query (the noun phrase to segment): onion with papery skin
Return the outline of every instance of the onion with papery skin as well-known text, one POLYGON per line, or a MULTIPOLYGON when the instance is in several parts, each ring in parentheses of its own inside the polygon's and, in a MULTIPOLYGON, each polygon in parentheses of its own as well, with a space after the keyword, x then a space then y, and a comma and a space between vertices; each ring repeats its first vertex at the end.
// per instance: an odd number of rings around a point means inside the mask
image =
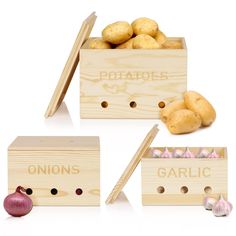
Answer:
POLYGON ((4 207, 8 214, 9 214, 15 217, 20 217, 26 215, 32 210, 33 204, 31 199, 24 193, 22 193, 26 191, 23 187, 19 186, 15 189, 17 190, 13 193, 8 195, 4 200, 4 207))

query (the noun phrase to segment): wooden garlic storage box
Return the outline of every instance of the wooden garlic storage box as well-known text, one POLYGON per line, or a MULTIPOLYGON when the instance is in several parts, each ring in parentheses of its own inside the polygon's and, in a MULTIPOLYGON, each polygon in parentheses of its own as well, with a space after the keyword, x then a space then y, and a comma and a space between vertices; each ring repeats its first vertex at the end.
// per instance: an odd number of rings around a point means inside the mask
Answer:
POLYGON ((34 205, 63 205, 86 206, 95 206, 100 205, 100 152, 99 137, 33 137, 26 136, 22 137, 17 137, 13 143, 9 146, 8 153, 8 183, 9 193, 13 193, 18 185, 27 188, 27 193, 32 199, 34 205))
MULTIPOLYGON (((143 205, 202 205, 205 196, 211 196, 217 198, 222 194, 227 198, 227 155, 226 148, 220 147, 215 148, 216 152, 220 154, 220 158, 156 158, 151 156, 155 148, 149 148, 144 155, 141 162, 142 171, 142 199, 143 205)), ((191 152, 196 153, 198 152, 199 148, 193 147, 195 148, 190 148, 191 152)), ((210 151, 214 149, 211 147, 206 148, 210 151)), ((167 148, 172 152, 174 148, 167 148)), ((158 148, 159 150, 163 150, 163 148, 158 148)), ((181 150, 185 148, 177 148, 181 150)))
MULTIPOLYGON (((181 158, 167 158, 153 157, 153 149, 163 150, 163 148, 150 147, 151 144, 158 132, 156 124, 149 132, 120 178, 107 199, 106 203, 109 204, 114 202, 134 171, 141 161, 142 187, 142 201, 143 205, 202 205, 205 196, 211 196, 217 198, 222 194, 227 199, 227 150, 223 147, 215 147, 214 150, 221 156, 218 158, 181 158)), ((195 148, 190 148, 191 152, 197 154, 200 148, 194 147, 195 148)), ((211 152, 212 147, 206 148, 211 152)), ((169 148, 169 151, 173 151, 174 148, 169 148)), ((180 149, 184 150, 184 148, 176 148, 180 149)))
POLYGON ((57 87, 45 115, 47 117, 53 115, 56 110, 60 105, 65 95, 77 65, 80 59, 80 114, 81 118, 146 118, 154 119, 159 118, 159 110, 169 103, 182 97, 187 88, 187 50, 184 38, 169 38, 170 41, 179 41, 183 47, 179 49, 89 49, 89 36, 96 19, 95 15, 91 14, 84 22, 72 50, 57 87))

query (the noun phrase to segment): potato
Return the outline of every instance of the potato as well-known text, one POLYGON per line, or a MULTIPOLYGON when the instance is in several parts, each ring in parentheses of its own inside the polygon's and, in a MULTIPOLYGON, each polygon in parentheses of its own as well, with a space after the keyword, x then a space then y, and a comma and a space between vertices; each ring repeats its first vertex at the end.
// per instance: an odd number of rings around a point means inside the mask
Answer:
POLYGON ((136 49, 157 49, 161 48, 161 46, 155 39, 148 35, 142 34, 137 36, 136 36, 133 41, 133 48, 136 49))
POLYGON ((163 45, 164 48, 171 49, 181 49, 183 48, 182 43, 180 40, 167 40, 163 45))
POLYGON ((145 34, 149 35, 153 37, 155 37, 156 34, 158 30, 158 24, 154 20, 144 17, 142 17, 137 19, 131 24, 135 35, 145 34))
POLYGON ((190 110, 186 109, 180 109, 182 110, 178 110, 170 114, 167 121, 167 127, 169 131, 173 134, 181 134, 190 133, 198 129, 201 125, 201 120, 200 116, 196 113, 190 110))
POLYGON ((184 100, 177 100, 175 101, 174 101, 170 103, 164 108, 160 111, 160 116, 161 120, 165 123, 167 122, 168 118, 171 114, 172 113, 178 110, 182 109, 186 109, 186 106, 184 100))
POLYGON ((102 32, 102 36, 104 40, 115 45, 120 44, 125 42, 131 38, 133 34, 133 30, 131 26, 128 22, 123 21, 119 21, 114 23, 113 23, 105 27, 102 32))
POLYGON ((156 35, 155 38, 160 45, 164 44, 167 40, 167 38, 165 34, 161 31, 159 30, 156 35))
POLYGON ((133 40, 135 39, 132 38, 122 44, 119 45, 115 48, 120 49, 133 49, 133 40))
POLYGON ((206 98, 205 98, 200 94, 196 92, 192 91, 189 91, 184 94, 184 100, 187 107, 187 108, 200 115, 202 123, 202 126, 208 126, 212 124, 215 121, 216 117, 216 112, 214 108, 206 98))
POLYGON ((110 49, 111 47, 111 45, 107 42, 106 42, 102 39, 91 39, 91 41, 89 43, 89 48, 92 49, 110 49))

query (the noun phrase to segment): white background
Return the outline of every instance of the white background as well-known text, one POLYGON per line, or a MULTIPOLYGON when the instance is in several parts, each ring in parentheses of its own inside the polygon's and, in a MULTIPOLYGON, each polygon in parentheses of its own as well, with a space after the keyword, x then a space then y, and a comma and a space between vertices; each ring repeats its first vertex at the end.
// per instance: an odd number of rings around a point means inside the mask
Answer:
POLYGON ((65 207, 35 207, 30 215, 22 218, 10 218, 0 205, 0 233, 5 236, 12 235, 18 232, 23 235, 120 235, 124 234, 137 235, 166 235, 170 234, 193 235, 207 234, 222 235, 230 230, 235 232, 236 215, 234 210, 228 218, 217 218, 200 207, 143 207, 141 204, 140 165, 137 169, 124 189, 128 202, 118 202, 111 206, 106 206, 104 202, 108 194, 136 150, 149 129, 156 123, 160 124, 160 132, 152 145, 165 146, 227 146, 229 157, 229 199, 235 204, 236 193, 235 182, 236 177, 235 120, 235 103, 236 99, 235 86, 236 75, 235 71, 236 35, 235 30, 236 14, 233 0, 163 1, 154 0, 134 1, 113 1, 97 0, 75 1, 43 0, 39 1, 27 0, 0 0, 0 149, 0 203, 7 194, 7 147, 14 138, 19 135, 99 135, 101 140, 101 208, 65 207), (60 110, 53 118, 45 120, 43 116, 82 21, 95 9, 98 17, 91 36, 99 36, 102 29, 109 23, 119 20, 131 21, 139 16, 147 16, 157 20, 162 30, 169 36, 184 36, 187 42, 188 52, 188 88, 201 92, 213 103, 217 111, 217 119, 212 127, 188 135, 174 136, 169 133, 159 120, 80 120, 79 111, 79 70, 77 70, 65 99, 64 111, 60 110))

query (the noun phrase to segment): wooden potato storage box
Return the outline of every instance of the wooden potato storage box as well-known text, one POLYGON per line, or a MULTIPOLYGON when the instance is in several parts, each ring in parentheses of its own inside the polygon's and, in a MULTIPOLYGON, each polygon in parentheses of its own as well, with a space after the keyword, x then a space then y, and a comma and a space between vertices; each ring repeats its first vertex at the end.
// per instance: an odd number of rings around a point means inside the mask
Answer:
POLYGON ((32 137, 26 136, 24 137, 17 137, 13 143, 9 146, 8 153, 8 183, 9 193, 15 192, 16 187, 20 185, 27 188, 27 192, 33 200, 33 205, 67 205, 90 206, 95 206, 100 205, 100 156, 99 137, 32 137))
POLYGON ((80 51, 80 110, 81 118, 159 118, 159 110, 168 103, 181 98, 187 87, 187 50, 183 38, 172 38, 168 40, 174 40, 181 41, 182 45, 182 49, 89 49, 86 41, 80 51))
MULTIPOLYGON (((222 194, 227 199, 227 149, 223 147, 215 147, 214 150, 221 156, 217 158, 198 157, 194 158, 176 158, 178 157, 167 158, 153 157, 153 150, 157 149, 163 151, 163 148, 151 148, 150 146, 158 131, 156 124, 149 132, 113 189, 106 201, 107 204, 114 202, 131 176, 141 160, 142 186, 142 199, 143 205, 202 205, 205 196, 211 196, 217 198, 222 194)), ((192 153, 197 154, 201 148, 194 147, 190 149, 192 153)), ((208 151, 212 151, 213 147, 207 147, 208 151)), ((173 153, 174 148, 167 148, 173 153)), ((186 148, 176 148, 184 150, 186 148)))
MULTIPOLYGON (((227 155, 226 148, 216 147, 215 150, 220 154, 221 158, 158 158, 152 157, 152 152, 154 148, 149 148, 143 157, 141 162, 142 170, 142 199, 143 205, 202 205, 204 198, 206 195, 218 198, 222 193, 226 199, 227 197, 227 155)), ((195 147, 190 149, 192 153, 197 153, 200 149, 195 147)), ((167 148, 172 152, 174 148, 167 148)), ((213 149, 208 147, 209 151, 213 149)), ((159 150, 163 150, 163 148, 158 148, 159 150)), ((182 150, 185 148, 177 148, 182 150)))
POLYGON ((187 50, 184 38, 169 38, 170 41, 179 41, 182 46, 180 49, 89 49, 90 34, 96 19, 94 12, 84 21, 71 52, 44 117, 52 116, 60 105, 63 100, 73 76, 75 70, 80 60, 80 114, 81 118, 147 118, 154 119, 159 118, 159 110, 169 103, 182 97, 187 88, 187 50))

